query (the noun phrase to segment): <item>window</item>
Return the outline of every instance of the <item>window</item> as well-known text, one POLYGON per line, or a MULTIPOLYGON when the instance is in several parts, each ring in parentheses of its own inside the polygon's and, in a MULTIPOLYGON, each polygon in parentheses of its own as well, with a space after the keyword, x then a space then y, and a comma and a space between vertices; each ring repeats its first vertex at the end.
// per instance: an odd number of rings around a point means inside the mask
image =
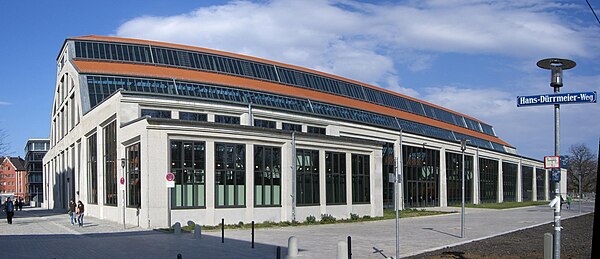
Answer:
POLYGON ((282 129, 287 131, 291 131, 302 132, 302 125, 300 124, 296 124, 283 122, 282 125, 282 129))
POLYGON ((264 120, 258 119, 254 119, 254 126, 257 127, 268 128, 272 128, 272 129, 276 128, 276 122, 274 121, 264 120))
POLYGON ((216 207, 241 207, 245 206, 245 144, 219 143, 215 143, 215 191, 216 207))
MULTIPOLYGON (((462 154, 446 152, 446 166, 447 198, 447 204, 450 205, 462 204, 462 154)), ((464 156, 465 166, 465 203, 471 203, 472 199, 473 173, 473 156, 466 155, 464 156)))
POLYGON ((352 203, 370 203, 370 158, 368 155, 352 154, 352 203))
POLYGON ((545 173, 546 171, 544 169, 536 168, 536 196, 538 201, 546 200, 545 191, 545 185, 544 187, 545 179, 545 173))
POLYGON ((532 201, 533 199, 533 171, 533 167, 526 166, 522 166, 522 201, 532 201))
POLYGON ((263 146, 254 146, 254 182, 255 188, 254 193, 256 206, 277 206, 281 205, 281 148, 277 147, 263 146))
POLYGON ((503 202, 516 202, 517 181, 518 165, 510 163, 504 162, 502 164, 502 172, 503 180, 502 178, 503 188, 503 202))
POLYGON ((117 206, 117 172, 116 137, 116 121, 114 121, 109 124, 103 129, 104 137, 104 160, 105 164, 104 168, 105 188, 105 197, 104 204, 107 205, 117 206))
POLYGON ((240 118, 238 117, 222 115, 215 115, 215 122, 218 123, 231 124, 235 124, 239 125, 240 123, 240 118))
POLYGON ((98 182, 97 159, 97 138, 96 133, 92 134, 87 140, 88 162, 87 160, 88 166, 88 191, 87 196, 89 204, 98 204, 98 182))
POLYGON ((141 109, 141 115, 142 117, 147 116, 149 116, 153 118, 171 118, 171 111, 163 110, 141 109))
POLYGON ((297 170, 296 174, 297 188, 296 192, 297 202, 298 205, 319 205, 319 150, 306 150, 298 149, 296 152, 296 170, 297 170))
POLYGON ((125 148, 126 149, 127 167, 128 189, 128 206, 133 207, 141 207, 141 179, 140 174, 141 170, 140 157, 140 144, 138 143, 125 148))
POLYGON ((346 204, 346 158, 345 153, 330 152, 326 152, 325 156, 326 168, 326 200, 327 204, 346 204))
POLYGON ((406 146, 402 146, 403 161, 404 193, 404 203, 406 207, 426 207, 439 206, 439 169, 440 171, 439 151, 420 147, 406 146))
POLYGON ((206 159, 205 142, 171 141, 171 172, 175 174, 175 188, 172 188, 172 208, 205 208, 205 179, 206 159))
POLYGON ((179 112, 179 118, 180 120, 195 121, 207 121, 207 114, 198 113, 186 112, 179 112))
POLYGON ((481 203, 497 203, 498 174, 498 161, 483 158, 479 158, 480 182, 480 191, 479 189, 481 203))
POLYGON ((307 132, 309 133, 320 134, 325 135, 326 133, 326 129, 321 127, 307 126, 307 132))

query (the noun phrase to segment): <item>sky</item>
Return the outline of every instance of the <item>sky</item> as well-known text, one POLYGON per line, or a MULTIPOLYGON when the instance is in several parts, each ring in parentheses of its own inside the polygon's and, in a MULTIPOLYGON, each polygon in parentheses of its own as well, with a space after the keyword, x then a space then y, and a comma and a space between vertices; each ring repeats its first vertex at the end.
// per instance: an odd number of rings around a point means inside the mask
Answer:
MULTIPOLYGON (((564 86, 561 93, 600 91, 600 26, 585 0, 558 1, 544 0, 417 0, 395 1, 338 0, 206 1, 181 0, 177 1, 113 1, 31 1, 0 1, 0 129, 7 131, 10 155, 24 156, 24 146, 29 138, 49 138, 51 109, 56 82, 56 58, 65 39, 72 36, 103 35, 146 39, 198 46, 254 56, 319 70, 385 88, 467 114, 493 126, 499 137, 517 148, 520 155, 541 160, 545 156, 554 154, 554 115, 552 106, 516 107, 516 96, 551 94, 550 71, 537 68, 536 61, 546 58, 564 58, 574 60, 578 66, 564 72, 564 86)), ((568 153, 569 146, 584 143, 595 153, 600 133, 600 103, 561 105, 561 154, 568 153)), ((592 7, 600 15, 600 0, 589 0, 592 7)))

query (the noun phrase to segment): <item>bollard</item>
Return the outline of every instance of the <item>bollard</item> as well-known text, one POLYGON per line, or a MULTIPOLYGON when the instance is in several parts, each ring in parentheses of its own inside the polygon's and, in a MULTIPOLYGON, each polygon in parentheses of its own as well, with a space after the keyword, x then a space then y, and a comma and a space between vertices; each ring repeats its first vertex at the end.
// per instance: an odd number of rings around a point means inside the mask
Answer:
POLYGON ((201 225, 195 225, 194 230, 194 239, 200 239, 201 237, 201 225))
POLYGON ((276 253, 276 259, 281 259, 281 247, 279 246, 277 246, 276 253))
POLYGON ((298 255, 298 240, 295 236, 291 236, 288 240, 288 254, 287 258, 296 258, 298 255))
POLYGON ((178 222, 176 222, 174 226, 174 233, 176 236, 180 236, 181 234, 181 224, 178 222))
POLYGON ((347 251, 348 255, 348 259, 351 259, 352 257, 351 239, 351 236, 349 236, 347 237, 348 253, 347 251))
POLYGON ((178 254, 177 257, 177 259, 182 259, 182 255, 180 254, 178 254))
POLYGON ((347 251, 347 246, 346 242, 342 241, 339 241, 337 247, 337 259, 344 259, 348 258, 347 251))
POLYGON ((221 227, 222 236, 221 240, 223 244, 224 242, 224 218, 222 218, 221 227))
POLYGON ((544 259, 552 259, 553 255, 553 235, 550 233, 545 233, 544 236, 544 259))
POLYGON ((251 229, 252 227, 251 234, 251 247, 253 248, 255 247, 254 242, 254 221, 252 221, 251 224, 251 229))

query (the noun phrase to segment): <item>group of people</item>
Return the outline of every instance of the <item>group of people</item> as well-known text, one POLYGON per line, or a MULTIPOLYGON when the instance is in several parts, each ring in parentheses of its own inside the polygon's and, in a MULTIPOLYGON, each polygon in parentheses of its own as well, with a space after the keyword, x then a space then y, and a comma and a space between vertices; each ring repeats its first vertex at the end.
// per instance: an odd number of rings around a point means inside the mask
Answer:
POLYGON ((84 209, 85 211, 84 206, 80 199, 77 203, 76 203, 74 199, 69 202, 69 208, 68 213, 70 216, 72 226, 76 224, 77 222, 79 227, 83 227, 84 209))

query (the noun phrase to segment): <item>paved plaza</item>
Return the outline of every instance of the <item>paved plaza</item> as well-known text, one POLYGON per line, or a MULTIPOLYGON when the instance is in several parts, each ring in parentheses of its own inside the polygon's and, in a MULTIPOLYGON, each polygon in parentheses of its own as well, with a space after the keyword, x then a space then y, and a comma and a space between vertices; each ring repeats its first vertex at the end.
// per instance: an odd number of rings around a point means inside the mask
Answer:
MULTIPOLYGON (((225 243, 221 243, 221 232, 204 232, 201 240, 194 240, 192 233, 184 233, 180 236, 158 231, 141 229, 136 226, 126 226, 113 222, 87 217, 83 228, 71 225, 67 214, 35 208, 26 208, 22 211, 16 211, 13 225, 8 225, 3 214, 0 223, 0 258, 176 258, 179 253, 184 258, 276 258, 277 245, 282 248, 282 255, 287 254, 287 238, 295 235, 299 241, 299 258, 336 258, 337 243, 351 235, 353 258, 383 258, 395 256, 395 220, 389 220, 355 223, 261 229, 256 229, 255 240, 255 249, 251 248, 251 239, 250 230, 225 230, 225 243)), ((405 218, 400 220, 400 256, 413 255, 447 246, 451 246, 554 221, 552 209, 547 206, 536 206, 502 210, 480 209, 466 209, 465 238, 460 238, 460 213, 414 218, 405 218)), ((580 215, 578 204, 574 202, 572 210, 563 210, 563 219, 580 215)), ((593 212, 593 203, 583 203, 582 213, 593 212)), ((460 208, 434 208, 434 210, 449 210, 460 211, 460 208)))

